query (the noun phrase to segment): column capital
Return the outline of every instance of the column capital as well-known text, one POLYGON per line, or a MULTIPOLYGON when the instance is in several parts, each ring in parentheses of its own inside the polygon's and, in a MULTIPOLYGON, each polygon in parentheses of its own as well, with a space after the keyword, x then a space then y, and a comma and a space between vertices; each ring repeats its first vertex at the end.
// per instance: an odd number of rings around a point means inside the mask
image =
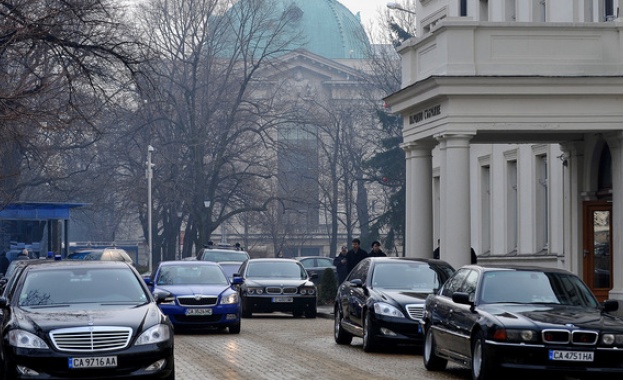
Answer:
POLYGON ((460 147, 461 146, 468 146, 470 141, 477 133, 467 133, 463 132, 459 133, 444 132, 434 135, 433 137, 442 144, 447 147, 450 146, 460 147))
POLYGON ((432 141, 409 141, 411 142, 407 142, 400 144, 400 148, 408 154, 417 150, 425 150, 432 151, 432 150, 437 144, 436 142, 432 141))

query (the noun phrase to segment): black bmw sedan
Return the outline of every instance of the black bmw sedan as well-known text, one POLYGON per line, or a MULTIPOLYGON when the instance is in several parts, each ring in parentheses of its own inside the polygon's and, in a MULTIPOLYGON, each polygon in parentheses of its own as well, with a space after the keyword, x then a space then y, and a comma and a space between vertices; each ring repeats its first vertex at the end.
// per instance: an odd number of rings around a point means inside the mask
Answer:
POLYGON ((168 318, 161 313, 153 297, 134 268, 125 262, 101 261, 67 261, 50 261, 44 265, 27 265, 19 274, 14 285, 0 299, 2 318, 0 325, 0 348, 2 352, 2 371, 5 379, 64 379, 81 378, 100 379, 129 378, 174 379, 173 330, 168 318))
POLYGON ((426 335, 423 356, 424 364, 428 370, 443 370, 449 359, 470 368, 473 380, 502 379, 501 372, 525 372, 594 377, 604 374, 623 374, 623 320, 607 313, 618 309, 618 301, 608 301, 601 305, 578 276, 563 270, 539 268, 466 266, 458 270, 444 285, 436 295, 431 295, 427 300, 424 313, 426 335))
POLYGON ((423 331, 421 327, 421 318, 426 297, 439 288, 454 271, 449 264, 441 260, 408 258, 375 257, 364 259, 354 268, 344 282, 339 286, 334 307, 334 339, 339 344, 350 344, 354 336, 363 338, 363 349, 367 352, 373 351, 383 344, 409 344, 420 343, 423 339, 423 331))
POLYGON ((304 315, 308 318, 317 318, 317 291, 316 287, 309 277, 307 272, 301 263, 295 259, 277 258, 258 258, 245 261, 239 269, 239 274, 242 278, 243 282, 238 289, 240 297, 242 317, 251 317, 253 313, 266 313, 279 312, 292 313, 296 318, 304 315))

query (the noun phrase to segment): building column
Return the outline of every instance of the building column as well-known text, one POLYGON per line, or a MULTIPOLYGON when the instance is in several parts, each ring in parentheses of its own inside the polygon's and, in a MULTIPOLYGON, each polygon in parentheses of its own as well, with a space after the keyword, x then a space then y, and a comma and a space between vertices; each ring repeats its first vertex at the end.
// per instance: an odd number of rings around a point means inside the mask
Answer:
POLYGON ((619 134, 615 137, 606 138, 610 151, 612 159, 612 241, 611 253, 613 262, 611 272, 613 287, 609 294, 609 298, 619 300, 623 300, 623 212, 623 135, 619 134))
POLYGON ((470 192, 470 141, 474 135, 462 134, 441 134, 435 136, 440 143, 441 162, 440 173, 441 213, 440 220, 441 224, 440 251, 440 259, 447 261, 456 268, 466 265, 471 263, 470 192))
POLYGON ((584 162, 584 141, 576 142, 561 143, 560 146, 563 152, 563 213, 562 217, 563 225, 563 251, 560 259, 562 268, 582 276, 583 270, 583 219, 582 198, 584 162))
POLYGON ((433 231, 432 166, 432 150, 435 144, 429 143, 411 142, 401 145, 406 154, 406 209, 405 232, 405 256, 410 257, 433 258, 433 231))

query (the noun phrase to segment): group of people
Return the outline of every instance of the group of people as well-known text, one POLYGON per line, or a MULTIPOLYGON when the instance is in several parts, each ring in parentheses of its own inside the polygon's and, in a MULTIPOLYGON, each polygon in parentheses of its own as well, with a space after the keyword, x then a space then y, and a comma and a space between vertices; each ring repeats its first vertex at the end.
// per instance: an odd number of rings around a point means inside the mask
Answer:
POLYGON ((356 238, 352 240, 352 246, 350 250, 348 250, 347 246, 342 246, 340 252, 335 258, 333 263, 336 268, 336 270, 338 277, 338 283, 342 283, 346 278, 350 272, 359 262, 368 257, 383 257, 387 256, 381 249, 381 244, 377 241, 372 242, 371 246, 371 250, 369 253, 360 247, 361 241, 356 238))

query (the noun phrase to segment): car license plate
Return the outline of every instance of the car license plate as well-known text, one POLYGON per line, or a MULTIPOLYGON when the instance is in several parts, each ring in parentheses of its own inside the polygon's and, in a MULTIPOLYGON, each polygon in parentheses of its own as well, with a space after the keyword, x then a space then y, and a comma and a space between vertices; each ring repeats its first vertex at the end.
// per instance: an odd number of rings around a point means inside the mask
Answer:
POLYGON ((293 302, 293 298, 291 297, 274 297, 273 300, 274 303, 291 303, 293 302))
POLYGON ((117 356, 109 356, 107 357, 95 357, 73 358, 68 359, 69 364, 69 368, 90 368, 113 367, 117 366, 117 356))
POLYGON ((594 359, 594 352, 574 351, 550 350, 549 353, 549 360, 563 361, 586 362, 592 362, 594 359))
POLYGON ((208 308, 204 309, 186 309, 186 315, 193 316, 199 316, 212 315, 213 312, 211 308, 208 308))

